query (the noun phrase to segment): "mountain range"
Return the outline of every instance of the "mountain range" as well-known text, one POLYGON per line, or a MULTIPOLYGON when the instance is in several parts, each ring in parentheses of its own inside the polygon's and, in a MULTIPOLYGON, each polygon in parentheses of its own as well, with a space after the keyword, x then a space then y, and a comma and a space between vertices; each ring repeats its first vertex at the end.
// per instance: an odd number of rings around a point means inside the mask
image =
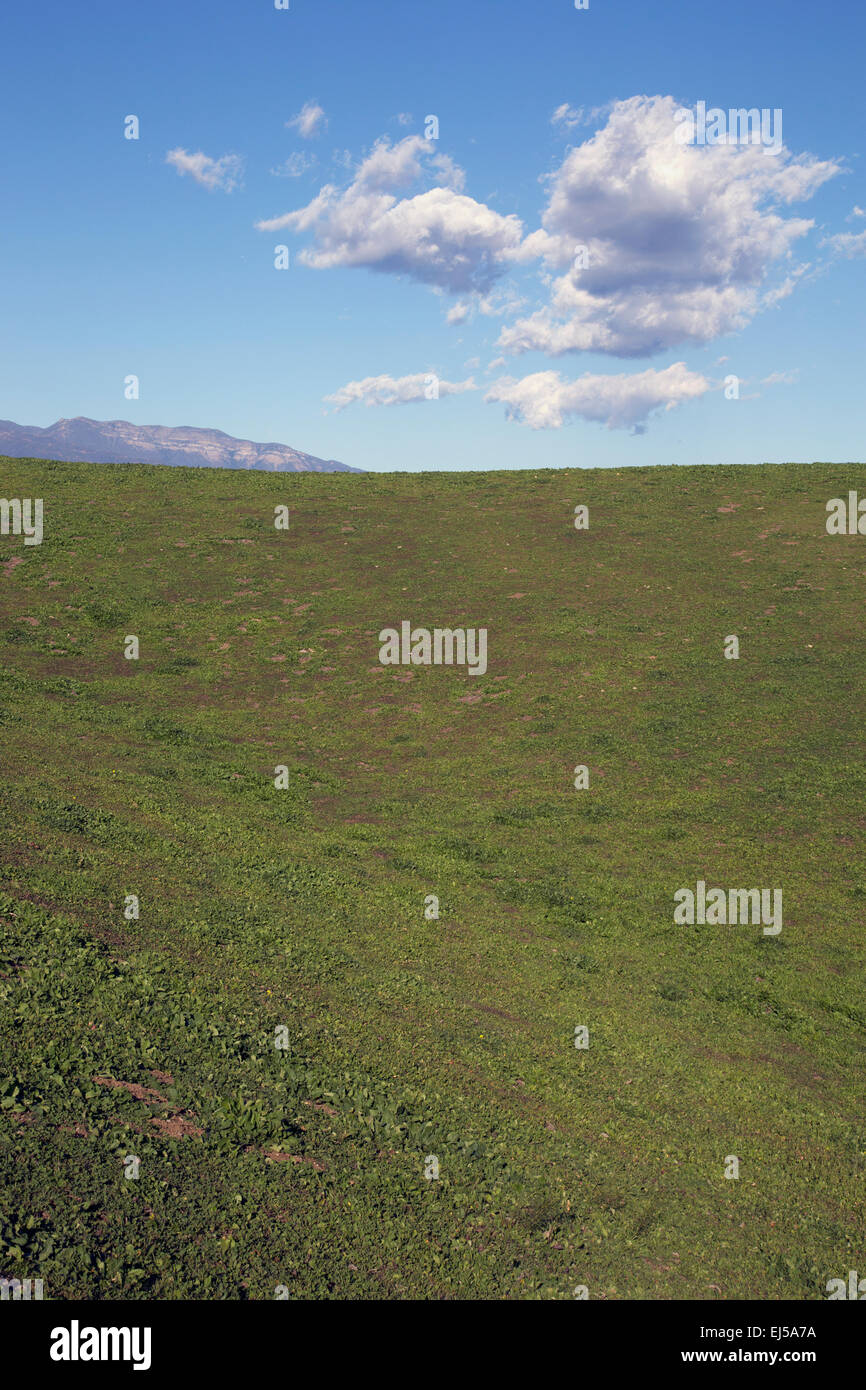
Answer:
POLYGON ((272 471, 361 472, 335 460, 323 460, 278 442, 258 443, 233 437, 219 430, 184 426, 174 427, 136 425, 122 420, 99 421, 83 417, 61 420, 45 428, 19 425, 11 421, 0 420, 0 453, 9 456, 80 462, 107 463, 139 462, 172 466, 261 469, 272 471))

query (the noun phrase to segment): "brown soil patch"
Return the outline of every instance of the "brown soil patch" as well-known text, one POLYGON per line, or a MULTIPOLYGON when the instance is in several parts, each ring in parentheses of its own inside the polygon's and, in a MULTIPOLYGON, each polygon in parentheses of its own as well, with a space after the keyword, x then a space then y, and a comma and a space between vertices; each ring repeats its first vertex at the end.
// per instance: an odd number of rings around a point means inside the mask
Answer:
POLYGON ((267 1150, 263 1151, 268 1162, 289 1162, 297 1164, 306 1164, 311 1166, 318 1172, 324 1171, 324 1165, 311 1157, 304 1155, 292 1154, 279 1151, 267 1150))
POLYGON ((202 1128, 179 1115, 171 1117, 151 1117, 151 1123, 159 1129, 160 1133, 166 1137, 177 1139, 195 1136, 200 1136, 204 1132, 202 1128))
POLYGON ((304 1100, 303 1104, 321 1111, 331 1116, 337 1116, 339 1112, 334 1108, 324 1102, 304 1100))
POLYGON ((171 1105, 171 1101, 153 1088, 145 1087, 137 1083, 129 1083, 112 1078, 96 1076, 92 1078, 97 1084, 112 1087, 119 1087, 125 1089, 137 1099, 150 1104, 158 1104, 171 1105))

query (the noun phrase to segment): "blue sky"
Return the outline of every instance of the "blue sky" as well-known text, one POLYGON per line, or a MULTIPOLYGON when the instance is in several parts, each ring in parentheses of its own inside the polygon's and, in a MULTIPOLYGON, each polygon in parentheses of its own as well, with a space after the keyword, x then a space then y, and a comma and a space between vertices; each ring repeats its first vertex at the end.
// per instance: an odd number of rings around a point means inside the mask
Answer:
POLYGON ((7 8, 2 20, 2 321, 0 417, 42 426, 75 414, 147 424, 209 426, 377 471, 862 459, 864 275, 866 240, 862 66, 866 25, 861 4, 778 0, 720 5, 594 0, 581 12, 568 0, 440 0, 429 6, 389 0, 295 0, 282 12, 270 0, 133 6, 91 0, 84 8, 50 2, 7 8), (676 143, 673 112, 706 107, 781 110, 784 149, 676 143), (290 269, 274 269, 274 246, 289 246, 290 269), (124 117, 139 117, 140 139, 124 139, 124 117), (124 379, 139 377, 140 399, 125 399, 124 379), (724 379, 737 375, 740 399, 725 399, 724 379), (428 115, 439 119, 438 139, 424 139, 428 115))

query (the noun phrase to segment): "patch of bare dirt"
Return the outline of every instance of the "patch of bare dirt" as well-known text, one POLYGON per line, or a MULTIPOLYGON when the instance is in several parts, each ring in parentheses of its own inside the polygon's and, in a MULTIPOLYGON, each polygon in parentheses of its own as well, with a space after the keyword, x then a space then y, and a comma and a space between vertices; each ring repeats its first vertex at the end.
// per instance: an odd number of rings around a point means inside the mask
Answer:
POLYGON ((180 1115, 169 1117, 151 1117, 151 1124, 157 1127, 162 1135, 169 1138, 179 1139, 187 1137, 200 1136, 204 1132, 202 1128, 194 1124, 180 1115))

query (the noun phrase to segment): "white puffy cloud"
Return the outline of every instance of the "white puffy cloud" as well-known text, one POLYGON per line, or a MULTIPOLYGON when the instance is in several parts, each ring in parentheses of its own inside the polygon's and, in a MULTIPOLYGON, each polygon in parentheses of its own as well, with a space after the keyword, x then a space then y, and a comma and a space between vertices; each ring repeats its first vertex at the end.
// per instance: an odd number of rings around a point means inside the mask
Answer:
POLYGON ((167 153, 165 162, 174 166, 181 175, 188 175, 201 185, 211 190, 218 189, 230 192, 240 184, 243 170, 243 160, 237 155, 225 155, 218 159, 213 159, 202 152, 190 153, 179 146, 167 153))
POLYGON ((324 110, 318 103, 308 100, 297 115, 285 123, 288 128, 292 128, 298 131, 302 138, 309 139, 319 134, 322 130, 327 128, 327 121, 324 110))
POLYGON ((784 148, 772 159, 757 145, 690 145, 677 142, 674 114, 679 108, 673 97, 635 97, 615 103, 603 128, 570 151, 550 180, 549 197, 540 229, 526 238, 512 259, 542 258, 553 278, 548 305, 502 330, 498 345, 509 353, 537 350, 553 355, 582 351, 599 351, 622 357, 646 356, 685 342, 700 344, 742 327, 769 301, 762 287, 772 265, 788 257, 792 244, 814 226, 812 221, 780 214, 781 207, 809 197, 841 167, 835 162, 793 156, 784 148))
POLYGON ((662 370, 649 369, 635 374, 600 375, 587 373, 575 380, 565 380, 558 371, 548 370, 534 373, 519 379, 505 377, 493 383, 484 398, 487 403, 504 403, 508 417, 529 425, 533 429, 560 428, 570 416, 603 423, 609 428, 630 428, 641 433, 650 414, 660 409, 669 410, 683 402, 700 397, 711 388, 710 382, 700 374, 688 370, 682 361, 662 370))
POLYGON ((368 406, 403 404, 435 399, 477 389, 474 381, 471 377, 462 382, 450 382, 440 379, 432 373, 419 373, 398 378, 383 375, 350 382, 331 395, 324 398, 326 402, 333 404, 338 411, 351 404, 362 401, 368 406))
POLYGON ((257 223, 258 230, 273 231, 285 228, 312 234, 312 244, 300 253, 301 262, 318 269, 359 265, 385 273, 403 274, 456 294, 487 290, 519 252, 523 225, 515 215, 503 216, 460 192, 464 175, 447 156, 436 153, 434 144, 417 135, 408 136, 393 145, 382 138, 356 170, 348 188, 341 190, 328 183, 306 207, 257 223), (408 189, 424 177, 441 185, 400 199, 394 191, 408 189))

